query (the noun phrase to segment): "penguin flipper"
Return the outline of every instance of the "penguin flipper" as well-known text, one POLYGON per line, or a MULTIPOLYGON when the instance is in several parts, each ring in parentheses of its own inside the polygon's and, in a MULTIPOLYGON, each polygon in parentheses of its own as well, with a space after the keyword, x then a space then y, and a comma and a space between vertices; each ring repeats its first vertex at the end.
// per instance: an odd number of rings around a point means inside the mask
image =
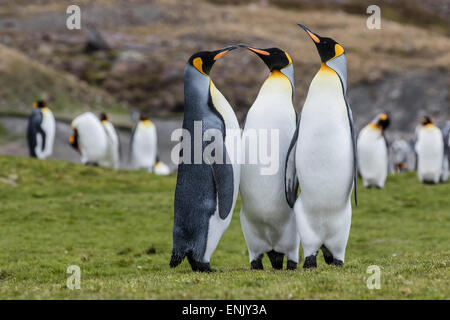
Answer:
POLYGON ((297 198, 298 191, 299 187, 299 182, 297 176, 295 161, 296 148, 299 131, 301 115, 299 114, 298 116, 296 129, 292 138, 291 141, 286 158, 285 169, 285 193, 286 199, 290 207, 293 208, 294 205, 297 198))
POLYGON ((45 147, 45 141, 46 135, 41 126, 43 119, 42 113, 38 109, 34 109, 30 116, 29 121, 27 133, 28 142, 30 151, 30 155, 33 157, 37 157, 35 149, 37 145, 37 134, 41 134, 42 138, 42 151, 45 147))
POLYGON ((218 202, 217 206, 218 206, 219 215, 222 220, 226 219, 230 212, 233 205, 234 183, 233 166, 228 163, 221 164, 213 163, 211 165, 215 186, 218 202))
POLYGON ((352 113, 352 111, 347 101, 347 99, 345 99, 347 110, 349 121, 351 134, 353 145, 353 152, 354 172, 353 176, 354 184, 354 189, 355 205, 357 206, 358 202, 357 201, 357 151, 356 136, 354 127, 354 123, 352 113))

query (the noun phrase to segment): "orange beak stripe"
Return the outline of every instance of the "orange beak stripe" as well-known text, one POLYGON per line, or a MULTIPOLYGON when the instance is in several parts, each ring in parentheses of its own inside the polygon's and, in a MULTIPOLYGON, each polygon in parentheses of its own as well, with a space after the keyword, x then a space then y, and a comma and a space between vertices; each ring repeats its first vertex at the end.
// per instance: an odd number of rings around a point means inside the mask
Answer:
POLYGON ((249 47, 248 49, 249 49, 256 53, 263 55, 269 56, 270 54, 269 52, 262 50, 249 47))
POLYGON ((214 61, 215 61, 219 59, 224 55, 230 51, 228 50, 224 51, 221 52, 216 55, 215 54, 214 61))
POLYGON ((308 30, 306 30, 306 31, 311 38, 315 43, 320 43, 320 39, 315 35, 308 30))

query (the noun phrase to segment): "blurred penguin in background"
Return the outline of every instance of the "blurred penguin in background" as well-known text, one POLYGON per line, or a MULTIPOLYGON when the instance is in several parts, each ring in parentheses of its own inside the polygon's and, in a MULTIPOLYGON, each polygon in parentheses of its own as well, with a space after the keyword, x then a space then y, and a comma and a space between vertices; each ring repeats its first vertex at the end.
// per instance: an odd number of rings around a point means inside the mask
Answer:
POLYGON ((426 116, 421 119, 421 124, 416 129, 416 137, 415 150, 417 158, 417 171, 419 180, 423 183, 435 184, 439 182, 441 176, 444 153, 444 142, 441 130, 433 124, 433 118, 426 116))
POLYGON ((388 171, 389 164, 388 159, 388 145, 384 134, 386 129, 390 125, 390 120, 387 114, 383 113, 376 116, 374 120, 363 128, 359 134, 357 141, 358 149, 357 147, 358 165, 359 171, 362 177, 364 186, 367 187, 372 187, 383 188, 384 186, 388 171))
POLYGON ((102 166, 112 167, 114 169, 118 169, 120 164, 120 143, 119 138, 117 132, 111 122, 110 122, 106 113, 102 112, 99 116, 99 118, 107 134, 108 140, 108 150, 105 158, 103 161, 102 166))
POLYGON ((390 172, 394 173, 398 173, 407 171, 414 170, 415 166, 415 157, 414 153, 413 148, 409 142, 403 139, 398 139, 391 144, 389 148, 390 168, 390 172))
POLYGON ((68 139, 73 148, 77 150, 81 155, 81 163, 88 165, 103 165, 108 153, 108 136, 106 130, 97 116, 90 112, 86 112, 76 117, 72 122, 73 135, 68 139))
POLYGON ((450 159, 450 121, 447 121, 446 125, 442 127, 443 139, 444 139, 443 144, 444 142, 444 153, 442 169, 441 178, 441 182, 447 182, 449 177, 450 159))
POLYGON ((46 102, 41 100, 34 103, 33 106, 34 108, 29 118, 27 132, 27 137, 30 156, 33 157, 43 159, 48 157, 52 154, 55 134, 55 119, 52 112, 47 106, 46 102))
POLYGON ((168 175, 172 172, 171 171, 168 165, 161 161, 160 160, 158 156, 156 159, 156 162, 153 167, 153 173, 155 173, 157 175, 168 175))
POLYGON ((141 115, 139 122, 135 126, 132 133, 130 145, 131 162, 134 169, 146 169, 151 172, 156 162, 157 152, 157 134, 155 125, 150 121, 146 115, 141 115))

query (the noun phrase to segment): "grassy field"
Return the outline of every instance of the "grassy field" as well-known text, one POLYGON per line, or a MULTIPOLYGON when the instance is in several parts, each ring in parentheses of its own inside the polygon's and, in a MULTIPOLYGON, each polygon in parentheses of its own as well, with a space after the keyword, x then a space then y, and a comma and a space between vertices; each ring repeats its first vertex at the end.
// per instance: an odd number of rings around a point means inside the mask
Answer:
POLYGON ((212 259, 212 265, 222 271, 214 274, 191 273, 187 261, 173 271, 168 267, 172 243, 173 199, 176 176, 160 177, 138 171, 114 171, 58 161, 44 161, 0 156, 0 299, 136 299, 420 299, 450 299, 450 205, 449 201, 450 183, 433 186, 419 184, 414 173, 389 176, 385 190, 369 190, 361 188, 359 206, 354 212, 344 269, 327 266, 319 254, 317 271, 272 271, 267 257, 263 260, 266 270, 250 272, 246 248, 239 221, 239 202, 230 227, 222 239, 212 259), (66 270, 69 265, 78 265, 81 269, 81 290, 66 289, 66 270), (381 269, 381 290, 369 290, 366 286, 368 265, 378 265, 381 269))

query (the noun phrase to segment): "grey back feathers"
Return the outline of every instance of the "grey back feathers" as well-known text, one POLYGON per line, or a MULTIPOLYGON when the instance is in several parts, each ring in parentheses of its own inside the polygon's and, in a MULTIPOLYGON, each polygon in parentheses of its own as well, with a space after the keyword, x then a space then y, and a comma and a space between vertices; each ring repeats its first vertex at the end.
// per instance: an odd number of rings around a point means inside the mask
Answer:
POLYGON ((27 137, 30 155, 32 157, 37 157, 35 149, 37 145, 37 135, 40 134, 42 138, 42 150, 44 150, 46 141, 46 135, 44 131, 41 126, 43 118, 42 112, 39 108, 35 108, 32 112, 29 119, 27 131, 27 137))

